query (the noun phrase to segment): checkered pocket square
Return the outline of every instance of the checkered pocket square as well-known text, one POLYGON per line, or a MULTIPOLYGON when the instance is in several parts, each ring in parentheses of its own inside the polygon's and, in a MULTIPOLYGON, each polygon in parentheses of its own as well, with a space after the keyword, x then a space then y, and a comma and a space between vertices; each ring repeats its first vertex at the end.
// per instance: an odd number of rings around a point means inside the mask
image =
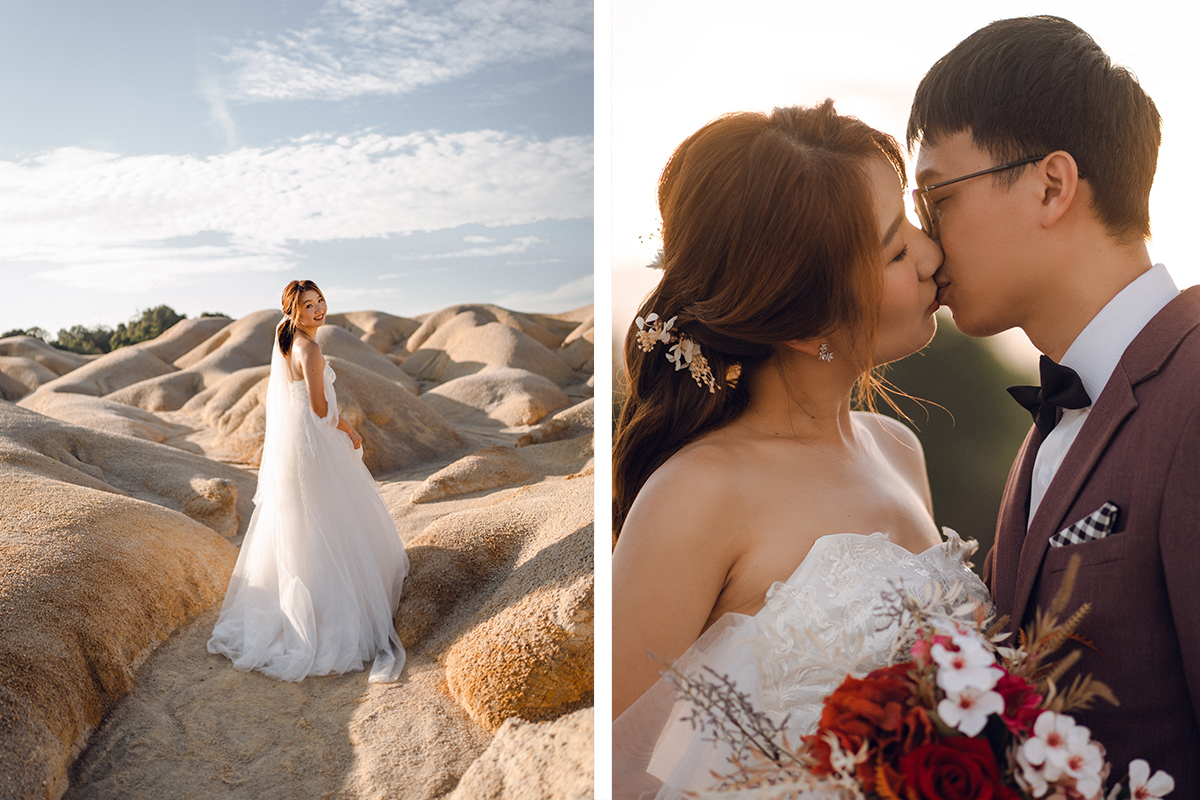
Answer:
POLYGON ((1057 547, 1072 545, 1105 538, 1114 532, 1119 511, 1119 507, 1111 502, 1107 502, 1085 518, 1052 536, 1049 541, 1050 546, 1057 547))

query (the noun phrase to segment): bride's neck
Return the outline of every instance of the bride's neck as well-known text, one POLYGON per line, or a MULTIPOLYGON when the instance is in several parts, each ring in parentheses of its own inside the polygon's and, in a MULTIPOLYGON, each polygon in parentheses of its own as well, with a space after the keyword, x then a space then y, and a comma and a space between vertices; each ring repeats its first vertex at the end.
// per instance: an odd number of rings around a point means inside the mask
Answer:
POLYGON ((757 433, 765 436, 800 439, 804 441, 821 440, 852 444, 854 437, 851 421, 851 397, 858 374, 849 363, 825 362, 798 353, 790 357, 777 355, 754 372, 747 387, 750 401, 737 420, 757 433))

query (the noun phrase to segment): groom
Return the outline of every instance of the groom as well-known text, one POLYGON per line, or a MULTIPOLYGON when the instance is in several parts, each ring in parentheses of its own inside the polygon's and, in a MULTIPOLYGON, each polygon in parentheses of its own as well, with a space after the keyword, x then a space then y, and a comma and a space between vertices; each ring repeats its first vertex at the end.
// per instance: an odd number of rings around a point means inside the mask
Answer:
POLYGON ((1071 608, 1088 601, 1093 608, 1078 632, 1094 645, 1059 685, 1065 689, 1075 673, 1090 673, 1113 688, 1121 707, 1102 702, 1077 716, 1107 748, 1116 781, 1137 757, 1174 775, 1178 799, 1200 795, 1200 286, 1180 293, 1163 266, 1151 264, 1145 244, 1149 231, 1148 203, 1160 139, 1160 116, 1131 73, 1114 65, 1087 34, 1063 18, 1036 17, 995 21, 963 41, 929 70, 915 93, 907 134, 910 149, 918 147, 914 198, 926 232, 939 240, 946 258, 935 278, 960 330, 982 337, 1019 326, 1042 353, 1042 388, 1013 391, 1035 418, 1005 488, 995 544, 984 565, 998 612, 1023 627, 1054 597, 1073 554, 1082 560, 1071 608))

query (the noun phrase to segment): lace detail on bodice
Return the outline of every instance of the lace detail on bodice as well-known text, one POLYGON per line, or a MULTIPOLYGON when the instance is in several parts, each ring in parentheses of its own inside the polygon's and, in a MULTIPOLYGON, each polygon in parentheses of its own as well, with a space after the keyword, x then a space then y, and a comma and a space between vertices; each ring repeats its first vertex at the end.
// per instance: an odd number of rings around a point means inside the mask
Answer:
POLYGON ((895 621, 882 615, 881 593, 902 585, 918 595, 938 586, 944 595, 947 613, 969 599, 985 605, 990 602, 985 588, 966 563, 974 545, 963 542, 953 531, 947 531, 948 540, 919 554, 910 553, 889 540, 885 534, 835 534, 819 538, 805 560, 787 581, 774 584, 767 593, 765 607, 755 615, 755 661, 760 672, 763 709, 779 719, 790 713, 789 728, 803 735, 812 732, 818 722, 822 701, 848 674, 859 677, 894 662, 908 643, 897 641, 895 621))
MULTIPOLYGON (((860 677, 875 669, 905 660, 912 642, 900 641, 899 626, 888 610, 886 594, 901 588, 924 608, 954 617, 980 606, 990 615, 992 608, 986 588, 968 565, 976 545, 945 529, 946 540, 916 555, 893 543, 885 534, 837 533, 818 538, 804 560, 786 581, 774 583, 766 593, 764 607, 753 616, 729 612, 719 619, 674 663, 675 670, 697 681, 711 683, 713 673, 730 682, 749 705, 784 725, 788 740, 794 744, 817 728, 824 699, 849 675, 860 677)), ((688 699, 678 696, 672 679, 663 677, 613 723, 615 785, 623 786, 617 796, 681 797, 684 792, 702 793, 712 786, 714 770, 726 771, 732 751, 729 744, 692 726, 693 707, 688 699)))

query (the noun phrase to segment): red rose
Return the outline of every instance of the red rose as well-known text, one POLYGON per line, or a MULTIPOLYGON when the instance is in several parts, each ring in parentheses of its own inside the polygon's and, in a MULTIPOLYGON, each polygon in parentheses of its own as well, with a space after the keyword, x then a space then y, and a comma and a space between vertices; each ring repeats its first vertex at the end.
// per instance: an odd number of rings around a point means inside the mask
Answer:
POLYGON ((913 698, 914 685, 908 674, 913 667, 910 662, 874 671, 861 680, 848 677, 825 701, 817 733, 803 738, 817 763, 813 770, 817 775, 831 772, 829 745, 823 734, 829 732, 835 735, 842 749, 848 753, 857 753, 864 741, 870 742, 871 757, 859 767, 859 777, 867 791, 872 791, 875 781, 874 762, 881 749, 890 755, 898 743, 902 752, 927 740, 933 733, 933 727, 923 710, 908 708, 913 698))
POLYGON ((1034 686, 1022 678, 1005 673, 993 689, 1004 699, 1005 708, 1001 716, 1003 722, 1012 733, 1020 735, 1028 734, 1041 710, 1040 705, 1043 699, 1034 686))
POLYGON ((895 738, 909 701, 913 694, 913 685, 907 674, 912 668, 911 662, 874 671, 861 680, 848 678, 825 700, 819 729, 832 731, 851 740, 868 738, 879 741, 895 738))
POLYGON ((987 740, 962 737, 954 737, 922 746, 900 759, 900 767, 909 788, 915 791, 921 800, 1020 800, 1020 796, 1012 789, 1003 784, 998 766, 987 740))

